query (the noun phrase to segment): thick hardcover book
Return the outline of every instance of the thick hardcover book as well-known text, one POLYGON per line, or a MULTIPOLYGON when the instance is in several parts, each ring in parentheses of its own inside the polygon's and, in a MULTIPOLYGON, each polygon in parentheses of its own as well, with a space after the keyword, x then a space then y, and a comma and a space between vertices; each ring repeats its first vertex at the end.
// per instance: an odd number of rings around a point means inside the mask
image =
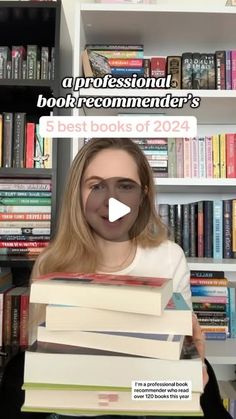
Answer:
POLYGON ((181 56, 168 56, 167 59, 167 75, 171 74, 171 88, 174 89, 181 89, 181 73, 182 69, 181 64, 181 56))
POLYGON ((235 90, 236 88, 236 50, 232 50, 231 53, 231 67, 232 83, 232 89, 235 90))
POLYGON ((12 167, 13 157, 13 113, 9 112, 4 112, 3 115, 3 162, 2 166, 7 168, 12 167))
POLYGON ((175 241, 178 245, 182 247, 183 239, 182 233, 183 231, 183 217, 182 204, 175 204, 175 241))
POLYGON ((212 296, 227 297, 228 293, 227 292, 227 287, 223 286, 224 287, 218 286, 204 286, 198 285, 200 286, 195 285, 191 287, 192 296, 212 296))
POLYGON ((209 258, 213 257, 213 201, 204 201, 204 252, 204 257, 208 257, 209 258))
POLYGON ((166 76, 166 58, 164 57, 152 57, 151 60, 151 77, 155 77, 157 78, 166 76))
POLYGON ((208 55, 203 53, 200 57, 200 88, 203 89, 208 89, 208 55))
POLYGON ((236 178, 236 138, 235 134, 226 134, 226 177, 229 178, 236 178))
POLYGON ((38 46, 39 45, 27 45, 27 79, 37 79, 37 62, 40 58, 40 50, 38 46))
POLYGON ((216 51, 215 55, 216 57, 216 89, 221 90, 227 89, 226 88, 226 51, 216 51))
POLYGON ((227 90, 231 90, 232 88, 232 62, 231 51, 229 50, 230 51, 226 51, 226 88, 227 90))
POLYGON ((182 89, 193 89, 192 76, 193 68, 192 70, 193 62, 192 53, 188 52, 182 54, 182 89))
POLYGON ((208 89, 216 89, 216 85, 215 68, 215 54, 209 53, 207 55, 207 64, 208 82, 208 89))
POLYGON ((198 212, 197 215, 197 253, 198 257, 204 257, 204 216, 203 205, 203 201, 200 201, 196 204, 198 205, 197 208, 198 212))
MULTIPOLYGON (((105 390, 93 389, 89 390, 84 388, 76 389, 72 390, 71 386, 60 389, 50 386, 32 386, 25 385, 25 401, 22 410, 27 411, 51 412, 53 411, 62 413, 62 415, 69 414, 94 415, 98 414, 142 415, 170 414, 174 412, 174 414, 201 414, 200 399, 200 393, 192 393, 191 400, 169 400, 169 395, 159 403, 155 400, 146 399, 138 393, 139 399, 132 400, 132 395, 131 390, 105 390)), ((161 392, 155 394, 161 396, 161 392)))
POLYGON ((223 258, 229 259, 232 258, 232 200, 223 200, 223 238, 224 236, 223 243, 223 258))
POLYGON ((182 242, 182 246, 186 257, 189 257, 190 255, 190 205, 188 204, 183 204, 183 210, 182 208, 183 214, 183 229, 182 233, 183 237, 182 242))
POLYGON ((41 47, 41 79, 45 79, 43 80, 50 78, 48 77, 49 69, 49 47, 41 47))
POLYGON ((211 271, 207 270, 201 271, 195 270, 191 270, 191 277, 202 278, 209 278, 220 279, 225 277, 225 273, 222 271, 211 271))
POLYGON ((180 359, 176 361, 172 360, 164 360, 135 356, 113 352, 97 350, 89 348, 73 347, 66 345, 59 345, 41 342, 34 345, 25 355, 25 364, 24 383, 41 383, 77 386, 94 386, 111 388, 114 387, 130 388, 132 380, 143 380, 156 381, 158 372, 158 379, 166 381, 171 380, 191 380, 192 384, 192 391, 203 391, 202 376, 202 362, 196 349, 193 345, 184 344, 180 359))
POLYGON ((222 259, 223 257, 223 204, 222 200, 215 200, 213 203, 213 258, 216 259, 222 259))
POLYGON ((13 167, 18 168, 23 168, 24 166, 25 152, 25 136, 26 118, 26 114, 24 113, 15 113, 14 116, 14 124, 13 145, 13 167))
POLYGON ((121 311, 132 312, 155 315, 161 315, 164 309, 171 297, 173 290, 172 280, 164 278, 154 278, 133 276, 100 274, 90 274, 72 273, 56 272, 41 277, 31 285, 31 290, 30 301, 36 303, 61 304, 121 311))
POLYGON ((96 53, 95 52, 88 49, 87 49, 83 51, 82 56, 82 60, 84 76, 87 77, 102 77, 107 74, 111 74, 111 68, 109 64, 108 59, 100 54, 96 53))
POLYGON ((201 54, 197 52, 196 52, 192 54, 192 85, 193 89, 200 89, 201 87, 200 83, 201 81, 201 54))
POLYGON ((11 52, 12 54, 12 78, 15 79, 22 79, 22 75, 23 61, 25 58, 25 50, 24 46, 12 46, 11 52))
POLYGON ((33 157, 34 159, 35 140, 35 123, 29 122, 26 125, 26 143, 25 147, 26 151, 25 156, 25 167, 28 168, 33 168, 34 166, 34 162, 33 157))
POLYGON ((161 333, 192 335, 192 314, 190 309, 180 293, 174 293, 166 307, 161 317, 132 313, 127 313, 109 310, 61 305, 47 305, 46 310, 46 326, 48 330, 66 330, 107 331, 111 330, 120 332, 123 331, 127 332, 146 333, 161 333))
POLYGON ((197 203, 195 202, 189 204, 189 215, 190 219, 189 220, 190 224, 189 229, 190 230, 189 232, 190 238, 189 236, 190 253, 190 257, 197 257, 197 212, 197 203))
POLYGON ((11 54, 10 50, 8 46, 0 46, 0 79, 6 79, 7 77, 7 63, 11 58, 11 54))

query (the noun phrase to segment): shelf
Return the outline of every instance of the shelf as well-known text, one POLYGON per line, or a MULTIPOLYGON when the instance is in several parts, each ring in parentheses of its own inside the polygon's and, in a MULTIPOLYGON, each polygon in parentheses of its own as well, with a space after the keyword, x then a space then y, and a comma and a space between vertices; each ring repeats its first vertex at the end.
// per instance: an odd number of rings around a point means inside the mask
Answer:
POLYGON ((226 124, 231 124, 235 125, 235 114, 236 90, 201 90, 145 89, 106 89, 82 88, 80 91, 80 97, 111 97, 134 98, 143 97, 153 98, 158 97, 162 98, 167 95, 178 97, 182 97, 191 94, 195 97, 201 97, 201 102, 199 108, 191 108, 189 104, 185 104, 182 108, 168 108, 162 107, 144 108, 140 107, 126 108, 99 108, 88 108, 84 107, 85 114, 89 116, 100 115, 111 116, 123 114, 150 114, 176 116, 195 116, 200 124, 219 124, 219 120, 226 124))
POLYGON ((185 193, 194 194, 192 193, 211 194, 230 193, 235 194, 236 199, 236 179, 228 179, 198 178, 154 178, 154 182, 159 192, 172 193, 185 193))
POLYGON ((49 88, 52 90, 54 89, 55 81, 53 80, 49 80, 21 79, 0 79, 0 87, 6 87, 4 88, 11 87, 15 87, 13 88, 20 87, 30 87, 34 88, 36 87, 45 88, 49 88))
MULTIPOLYGON (((219 260, 211 258, 196 258, 188 257, 187 259, 190 270, 202 270, 219 271, 232 272, 236 272, 236 259, 219 259, 219 260)), ((235 353, 236 355, 236 350, 235 353)))
POLYGON ((16 168, 0 168, 0 179, 1 177, 8 178, 6 177, 13 178, 46 178, 50 179, 53 175, 55 170, 51 169, 40 169, 16 168))
POLYGON ((236 339, 226 339, 226 341, 210 341, 206 341, 206 357, 210 363, 215 364, 236 364, 236 339))

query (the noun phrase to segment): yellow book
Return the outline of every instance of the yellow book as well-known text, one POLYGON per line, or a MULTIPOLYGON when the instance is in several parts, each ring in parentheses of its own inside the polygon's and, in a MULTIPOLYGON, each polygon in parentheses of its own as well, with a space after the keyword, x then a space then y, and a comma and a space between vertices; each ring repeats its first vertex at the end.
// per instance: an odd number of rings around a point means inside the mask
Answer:
POLYGON ((2 157, 3 141, 3 127, 2 120, 2 116, 0 113, 0 167, 2 167, 2 157))
POLYGON ((220 134, 219 143, 220 161, 220 178, 226 178, 226 135, 224 134, 220 134))
POLYGON ((44 167, 49 169, 52 168, 52 138, 48 137, 44 137, 44 154, 45 158, 47 155, 47 159, 45 159, 44 163, 44 167))
POLYGON ((218 135, 213 135, 212 138, 212 143, 213 151, 212 149, 213 155, 213 178, 219 178, 220 176, 220 146, 219 148, 220 140, 219 142, 220 136, 218 135))

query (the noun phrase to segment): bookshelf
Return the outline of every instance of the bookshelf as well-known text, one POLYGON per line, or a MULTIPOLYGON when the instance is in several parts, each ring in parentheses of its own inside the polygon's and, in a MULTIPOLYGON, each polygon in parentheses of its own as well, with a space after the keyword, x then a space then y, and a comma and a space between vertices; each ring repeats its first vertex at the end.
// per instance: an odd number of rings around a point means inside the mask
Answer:
MULTIPOLYGON (((86 43, 143 44, 145 57, 175 55, 181 55, 185 51, 212 52, 219 50, 236 49, 235 37, 232 29, 236 23, 236 8, 225 6, 225 1, 206 2, 202 1, 197 2, 166 0, 151 4, 114 4, 76 3, 73 61, 73 76, 77 77, 82 75, 81 53, 86 43)), ((236 132, 235 116, 236 90, 173 90, 174 96, 184 96, 189 92, 201 98, 201 104, 199 108, 194 110, 187 106, 182 109, 158 109, 154 110, 146 109, 128 109, 128 113, 156 114, 161 113, 167 115, 193 115, 197 117, 199 135, 211 135, 223 132, 236 132)), ((235 197, 236 179, 225 179, 155 178, 159 203, 185 203, 207 199, 231 199, 235 197)), ((209 361, 214 364, 218 378, 231 379, 235 378, 236 350, 236 339, 230 339, 225 342, 208 342, 206 351, 209 361)), ((148 97, 165 96, 168 90, 161 90, 148 89, 143 90, 127 89, 80 89, 80 96, 97 96, 101 97, 120 96, 144 96, 148 97)), ((236 260, 219 260, 200 258, 191 258, 188 260, 190 269, 199 270, 221 270, 226 272, 226 276, 232 281, 236 281, 236 260)), ((116 115, 126 110, 108 109, 83 108, 72 111, 74 116, 116 115)), ((70 149, 70 162, 74 158, 83 143, 83 138, 73 138, 70 149)))
MULTIPOLYGON (((0 80, 0 113, 7 112, 14 114, 18 112, 26 113, 26 120, 37 124, 41 115, 50 115, 51 109, 43 108, 37 108, 37 99, 39 94, 43 94, 47 98, 58 95, 59 67, 60 25, 60 19, 61 1, 56 2, 0 1, 0 17, 1 21, 0 32, 1 46, 7 46, 11 49, 13 45, 22 45, 26 48, 29 45, 36 45, 42 47, 55 48, 55 70, 54 77, 36 78, 2 78, 0 80)), ((50 180, 52 185, 51 208, 51 229, 52 235, 55 228, 56 211, 57 201, 57 142, 54 138, 53 143, 52 168, 26 168, 0 167, 0 177, 3 179, 8 179, 9 183, 14 179, 34 179, 36 183, 38 180, 45 179, 50 180)), ((0 267, 8 266, 14 268, 23 268, 27 267, 31 269, 35 259, 35 256, 14 256, 0 255, 0 267)))

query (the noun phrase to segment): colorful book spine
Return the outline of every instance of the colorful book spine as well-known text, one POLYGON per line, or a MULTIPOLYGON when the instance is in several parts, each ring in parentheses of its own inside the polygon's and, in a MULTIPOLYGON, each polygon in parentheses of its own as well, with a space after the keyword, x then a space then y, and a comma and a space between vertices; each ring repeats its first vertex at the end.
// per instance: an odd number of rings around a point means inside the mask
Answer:
POLYGON ((222 259, 223 255, 223 205, 222 201, 218 200, 213 202, 213 258, 218 259, 222 259))
POLYGON ((226 135, 224 134, 220 134, 219 139, 219 145, 220 163, 220 178, 226 178, 226 135))
POLYGON ((219 139, 219 135, 213 135, 212 140, 213 138, 213 144, 212 142, 213 148, 213 177, 215 178, 219 178, 220 176, 220 156, 219 139))

